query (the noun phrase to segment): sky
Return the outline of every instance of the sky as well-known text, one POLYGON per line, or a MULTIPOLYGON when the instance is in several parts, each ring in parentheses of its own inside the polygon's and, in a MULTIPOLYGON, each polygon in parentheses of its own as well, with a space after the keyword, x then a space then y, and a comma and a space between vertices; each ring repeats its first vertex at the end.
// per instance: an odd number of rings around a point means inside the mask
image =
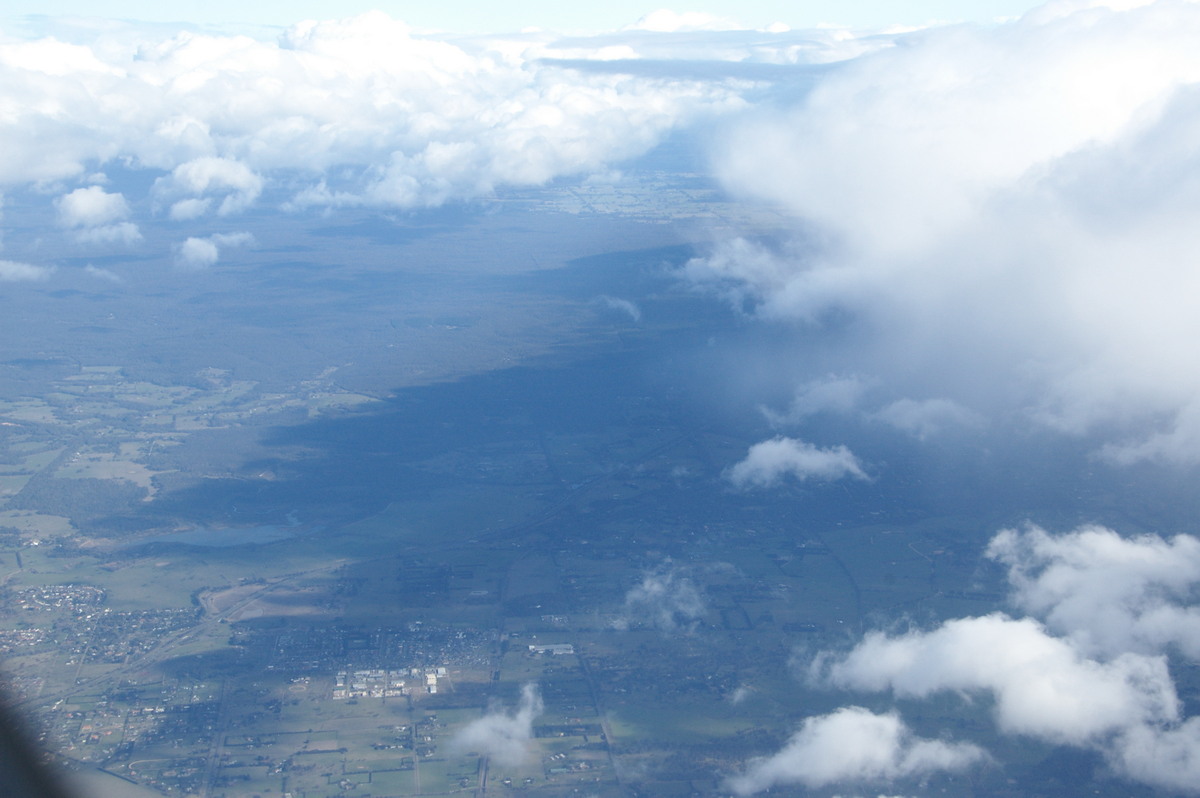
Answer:
MULTIPOLYGON (((527 20, 420 16, 397 6, 338 19, 292 3, 295 15, 322 18, 252 37, 154 23, 149 6, 108 4, 105 15, 149 20, 107 24, 55 18, 5 24, 0 42, 0 192, 84 254, 141 253, 168 237, 153 255, 193 276, 237 260, 253 240, 238 221, 249 213, 331 213, 364 208, 399 212, 481 201, 507 189, 568 181, 622 181, 622 169, 674 135, 703 141, 705 164, 730 197, 780 212, 790 223, 774 237, 734 234, 709 243, 678 275, 682 284, 720 299, 748 322, 806 335, 823 356, 812 361, 774 350, 730 364, 726 379, 751 393, 769 379, 786 381, 786 400, 765 400, 756 411, 775 430, 726 471, 732 490, 767 491, 798 481, 871 480, 874 468, 847 444, 805 441, 814 419, 836 417, 910 436, 935 452, 938 441, 1053 438, 1076 442, 1096 466, 1120 470, 1150 463, 1186 476, 1200 464, 1200 225, 1200 5, 1180 0, 1058 0, 1025 12, 1009 4, 794 4, 798 10, 747 3, 667 13, 606 3, 603 16, 555 19, 548 5, 540 32, 516 32, 527 20), (456 29, 486 24, 490 31, 473 37, 423 33, 425 25, 456 29), (979 23, 1001 15, 1006 22, 896 29, 946 17, 979 23), (806 28, 830 20, 865 29, 806 28)), ((871 630, 847 650, 815 656, 803 677, 847 698, 841 710, 803 720, 787 743, 730 775, 730 790, 749 795, 779 784, 888 783, 983 766, 994 755, 971 739, 921 739, 897 709, 881 713, 855 705, 853 695, 892 695, 900 708, 952 694, 990 700, 995 732, 1095 753, 1119 776, 1158 788, 1194 793, 1200 783, 1200 718, 1188 717, 1171 675, 1171 658, 1196 657, 1200 541, 1190 535, 1123 537, 1101 523, 1075 529, 996 529, 987 555, 1010 581, 1007 609, 909 631, 871 630)), ((6 243, 0 254, 0 287, 127 277, 65 268, 36 248, 6 243)), ((243 9, 208 3, 223 22, 286 24, 280 16, 242 17, 243 9)), ((534 695, 493 721, 519 738, 534 695)), ((661 575, 631 602, 646 602, 687 581, 661 575)))
MULTIPOLYGON (((533 0, 512 5, 460 1, 435 4, 354 0, 334 3, 327 0, 247 3, 231 0, 161 3, 148 0, 126 0, 122 2, 85 2, 81 0, 62 0, 35 3, 28 0, 6 2, 4 16, 44 15, 55 16, 73 15, 160 22, 184 22, 213 25, 236 23, 256 25, 285 25, 306 19, 328 19, 354 16, 373 10, 381 10, 418 28, 463 32, 510 32, 534 26, 564 32, 612 30, 627 26, 659 8, 638 0, 578 4, 533 0)), ((900 3, 877 0, 810 0, 792 3, 787 0, 752 0, 745 2, 710 0, 670 9, 680 12, 699 12, 759 29, 780 21, 792 27, 811 27, 821 24, 866 27, 925 24, 933 21, 990 23, 995 19, 1020 15, 1031 5, 1025 0, 922 0, 900 3)))

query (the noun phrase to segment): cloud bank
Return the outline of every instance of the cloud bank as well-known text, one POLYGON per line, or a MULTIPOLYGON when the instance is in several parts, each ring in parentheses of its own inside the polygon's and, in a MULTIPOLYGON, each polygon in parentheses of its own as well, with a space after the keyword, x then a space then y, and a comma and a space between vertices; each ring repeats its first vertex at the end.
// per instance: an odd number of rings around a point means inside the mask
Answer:
MULTIPOLYGON (((716 167, 731 191, 787 209, 797 221, 797 241, 778 246, 751 239, 731 239, 688 266, 686 276, 763 318, 805 325, 832 338, 850 328, 864 339, 844 356, 843 370, 881 384, 886 401, 943 399, 969 411, 1099 438, 1098 451, 1112 462, 1200 462, 1200 356, 1189 343, 1200 337, 1200 320, 1191 303, 1198 285, 1200 152, 1194 132, 1200 123, 1200 4, 1163 1, 1139 3, 1053 3, 1015 22, 990 28, 954 27, 919 32, 830 72, 797 105, 751 113, 733 127, 716 156, 716 167)), ((885 416, 922 434, 910 407, 899 406, 885 416)))
MULTIPOLYGON (((186 31, 163 39, 157 27, 133 28, 115 24, 74 44, 53 38, 0 43, 0 101, 8 116, 0 132, 0 184, 41 184, 78 179, 112 162, 163 173, 151 190, 155 201, 172 220, 239 213, 256 203, 269 182, 289 194, 291 206, 372 205, 410 208, 487 195, 500 185, 538 185, 560 176, 585 174, 649 150, 668 131, 705 115, 745 107, 733 82, 590 72, 556 64, 545 56, 563 55, 550 34, 450 39, 420 34, 379 11, 355 18, 295 24, 275 42, 186 31)), ((595 57, 602 46, 579 41, 576 55, 595 57)), ((103 199, 91 189, 70 204, 103 199)))

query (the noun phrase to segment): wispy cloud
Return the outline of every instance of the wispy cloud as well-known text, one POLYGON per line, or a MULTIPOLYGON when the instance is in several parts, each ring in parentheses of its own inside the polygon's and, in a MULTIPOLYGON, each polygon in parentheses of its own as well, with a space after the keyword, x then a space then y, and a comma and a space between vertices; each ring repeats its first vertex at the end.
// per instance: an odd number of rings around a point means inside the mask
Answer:
POLYGON ((16 261, 0 260, 0 281, 14 282, 25 281, 40 281, 48 279, 52 273, 53 269, 16 261))
POLYGON ((644 572, 641 581, 626 593, 623 612, 618 624, 622 629, 637 624, 646 625, 667 633, 683 632, 689 633, 694 631, 707 606, 702 593, 685 569, 668 561, 655 568, 644 572))
POLYGON ((597 302, 609 309, 618 312, 628 315, 632 321, 637 322, 641 320, 641 310, 639 306, 630 300, 608 296, 602 296, 597 298, 597 302))

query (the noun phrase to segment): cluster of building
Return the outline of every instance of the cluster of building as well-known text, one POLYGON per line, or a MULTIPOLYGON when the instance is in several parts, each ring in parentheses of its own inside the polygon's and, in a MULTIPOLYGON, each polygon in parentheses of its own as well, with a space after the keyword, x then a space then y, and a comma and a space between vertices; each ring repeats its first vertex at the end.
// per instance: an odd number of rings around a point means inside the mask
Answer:
POLYGON ((439 690, 439 680, 445 680, 447 676, 447 667, 429 667, 423 668, 413 667, 398 670, 378 669, 363 669, 352 671, 339 671, 335 677, 335 684, 332 694, 333 700, 344 700, 362 698, 378 698, 410 696, 415 688, 429 694, 437 694, 439 690), (408 685, 411 678, 413 685, 408 685))
POLYGON ((95 586, 78 584, 59 584, 22 588, 14 591, 15 606, 21 609, 32 611, 40 610, 47 611, 64 609, 74 611, 103 604, 105 600, 105 591, 95 586))

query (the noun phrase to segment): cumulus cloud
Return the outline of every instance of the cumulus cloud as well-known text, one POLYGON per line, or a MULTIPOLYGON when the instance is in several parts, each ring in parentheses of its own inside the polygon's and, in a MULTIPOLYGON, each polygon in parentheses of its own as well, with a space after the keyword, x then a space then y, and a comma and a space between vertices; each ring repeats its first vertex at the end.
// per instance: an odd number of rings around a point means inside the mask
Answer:
POLYGON ((62 196, 56 201, 60 226, 73 230, 76 239, 86 243, 132 243, 143 238, 136 225, 125 220, 131 215, 129 205, 122 194, 105 192, 101 187, 93 185, 85 188, 80 188, 62 196))
POLYGON ((999 731, 1100 752, 1115 772, 1149 785, 1185 792, 1200 790, 1200 718, 1184 717, 1165 651, 1173 647, 1194 658, 1195 621, 1191 603, 1199 579, 1200 541, 1186 535, 1167 540, 1154 536, 1124 539, 1107 529, 1088 526, 1058 537, 1032 526, 1024 531, 1007 530, 994 537, 987 555, 1008 566, 1014 602, 1033 616, 1016 618, 1001 613, 949 620, 931 630, 896 634, 870 632, 849 652, 817 655, 809 671, 814 682, 834 688, 889 693, 914 702, 943 693, 985 697, 999 731))
POLYGON ((1076 434, 1105 435, 1103 454, 1112 461, 1200 461, 1200 365, 1190 341, 1200 338, 1200 319, 1191 304, 1198 285, 1200 152, 1194 132, 1200 124, 1200 4, 1163 2, 1061 4, 994 28, 957 27, 922 31, 828 73, 801 102, 783 110, 755 112, 733 127, 715 160, 726 186, 743 196, 787 207, 797 220, 796 243, 781 246, 743 239, 729 241, 686 268, 687 276, 764 317, 840 329, 851 319, 864 338, 856 352, 846 354, 845 370, 877 380, 892 397, 927 396, 1076 434))
POLYGON ((850 477, 862 480, 869 479, 855 455, 845 446, 821 448, 797 439, 780 436, 751 446, 745 459, 728 469, 726 476, 735 487, 743 489, 772 487, 789 476, 802 481, 811 479, 829 481, 850 477))
POLYGON ((511 712, 496 707, 482 717, 470 722, 451 739, 450 748, 461 752, 474 751, 491 758, 502 767, 514 767, 522 764, 529 758, 529 742, 533 736, 533 723, 543 710, 543 704, 536 685, 531 683, 523 686, 518 706, 511 712))
POLYGON ((685 571, 668 561, 656 568, 645 572, 641 582, 629 590, 625 597, 623 614, 618 623, 619 628, 627 628, 632 623, 643 623, 664 632, 692 632, 706 610, 706 603, 701 592, 685 571))
POLYGON ((190 237, 176 247, 176 264, 186 268, 200 269, 214 265, 219 259, 222 247, 246 246, 253 242, 253 236, 245 232, 228 234, 217 234, 207 237, 190 237))
POLYGON ((876 714, 864 708, 851 706, 827 715, 808 718, 780 751, 770 756, 751 761, 744 772, 727 780, 728 785, 737 795, 749 795, 780 785, 800 785, 813 789, 842 783, 877 783, 947 771, 960 771, 987 758, 984 752, 974 745, 923 739, 914 735, 896 713, 876 714))
POLYGON ((42 267, 22 262, 0 260, 0 281, 12 282, 27 281, 39 281, 48 279, 53 270, 47 267, 42 267))
POLYGON ((1004 530, 988 545, 988 556, 1006 566, 1013 590, 1011 599, 1017 607, 1042 619, 1057 633, 1067 635, 1084 651, 1108 657, 1127 650, 1152 654, 1173 646, 1192 659, 1200 659, 1200 609, 1194 605, 1200 580, 1200 540, 1183 534, 1168 540, 1152 535, 1124 539, 1112 530, 1097 526, 1086 526, 1068 534, 1054 536, 1033 525, 1025 530, 1004 530))

